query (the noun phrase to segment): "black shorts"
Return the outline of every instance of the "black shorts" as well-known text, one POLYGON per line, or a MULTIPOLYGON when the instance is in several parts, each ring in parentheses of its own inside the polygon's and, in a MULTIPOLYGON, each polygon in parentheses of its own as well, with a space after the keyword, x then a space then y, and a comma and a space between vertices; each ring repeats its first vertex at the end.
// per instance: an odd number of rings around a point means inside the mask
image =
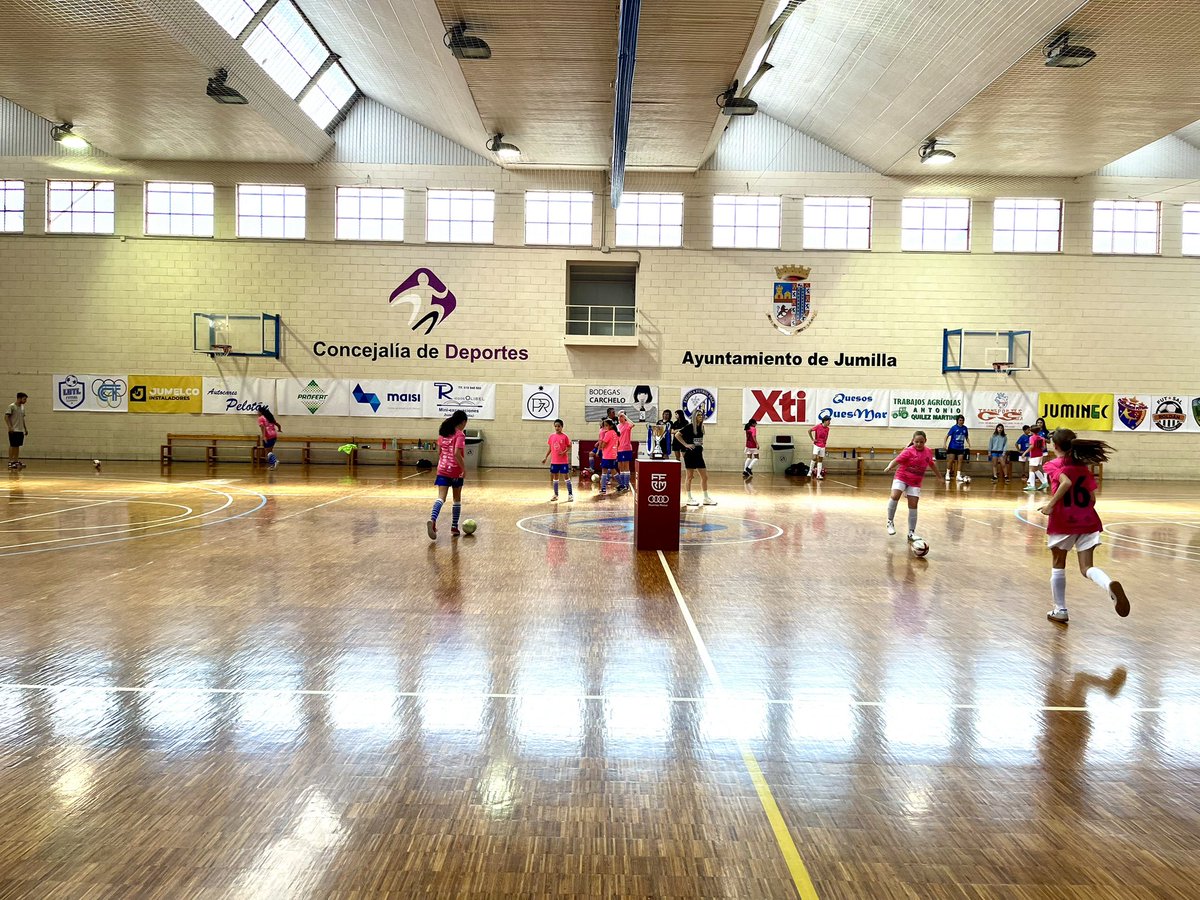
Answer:
POLYGON ((17 448, 22 446, 24 441, 25 436, 24 432, 14 431, 10 431, 8 434, 10 447, 17 448))
POLYGON ((945 451, 949 457, 959 457, 967 455, 968 451, 964 448, 949 448, 945 451))
POLYGON ((692 449, 684 449, 683 454, 683 461, 685 469, 706 469, 702 447, 696 447, 692 449))

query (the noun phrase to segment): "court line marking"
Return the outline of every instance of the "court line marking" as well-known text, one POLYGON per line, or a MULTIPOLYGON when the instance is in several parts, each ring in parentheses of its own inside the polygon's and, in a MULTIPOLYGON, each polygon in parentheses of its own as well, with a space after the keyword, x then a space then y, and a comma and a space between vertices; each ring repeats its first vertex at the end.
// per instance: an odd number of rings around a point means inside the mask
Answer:
MULTIPOLYGON (((751 780, 792 878, 793 883, 801 900, 819 900, 817 892, 789 829, 756 757, 747 742, 739 736, 735 740, 751 780)), ((661 550, 656 552, 674 593, 677 603, 708 676, 720 695, 725 695, 725 689, 664 554, 661 550)))
POLYGON ((276 523, 284 521, 288 519, 296 517, 341 501, 371 493, 379 489, 375 486, 371 486, 357 491, 353 491, 344 495, 284 516, 281 516, 273 520, 276 523))
MULTIPOLYGON (((1196 563, 1200 561, 1196 556, 1191 555, 1191 548, 1184 544, 1170 545, 1176 552, 1170 553, 1163 553, 1140 545, 1141 539, 1125 537, 1115 532, 1107 532, 1113 539, 1106 545, 1127 551, 1134 552, 1166 559, 1196 563)), ((1033 522, 1021 514, 1029 510, 1018 508, 1014 512, 1015 517, 1025 524, 1043 531, 1047 531, 1047 525, 1033 522)), ((1126 524, 1141 524, 1136 522, 1127 522, 1123 521, 1111 524, 1119 525, 1126 524)))
POLYGON ((839 480, 833 479, 829 479, 834 483, 848 487, 856 490, 860 489, 858 485, 850 484, 839 480))
MULTIPOLYGON (((759 538, 681 543, 680 551, 719 546, 754 543, 775 539, 784 535, 784 529, 773 523, 747 518, 703 512, 707 508, 701 507, 696 510, 681 511, 681 522, 698 523, 710 518, 734 522, 748 522, 774 529, 775 533, 759 538), (701 515, 700 519, 685 519, 689 515, 701 515)), ((633 546, 632 532, 628 541, 611 541, 600 538, 561 534, 553 534, 534 530, 524 524, 535 520, 549 518, 569 518, 573 513, 584 514, 582 510, 593 509, 598 513, 606 508, 618 513, 618 507, 599 504, 594 507, 585 502, 582 506, 573 508, 560 506, 556 511, 524 517, 516 522, 516 527, 525 533, 541 537, 624 546, 633 546)), ((632 521, 634 511, 630 510, 619 520, 624 526, 626 519, 632 521)))

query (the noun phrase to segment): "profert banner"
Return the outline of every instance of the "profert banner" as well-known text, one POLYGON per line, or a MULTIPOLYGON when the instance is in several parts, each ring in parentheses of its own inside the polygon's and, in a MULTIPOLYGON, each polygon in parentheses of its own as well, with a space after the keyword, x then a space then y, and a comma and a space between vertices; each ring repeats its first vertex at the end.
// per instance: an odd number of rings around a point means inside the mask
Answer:
POLYGON ((427 418, 446 418, 459 409, 464 411, 470 419, 495 419, 495 383, 485 383, 437 381, 425 383, 422 390, 422 415, 427 418))
POLYGON ((658 419, 661 403, 658 386, 642 385, 631 386, 587 386, 585 402, 585 422, 600 422, 605 416, 608 408, 614 408, 617 413, 624 411, 632 422, 652 422, 658 419))
POLYGON ((349 388, 349 413, 352 417, 383 418, 418 418, 422 416, 422 398, 427 383, 416 381, 360 379, 345 382, 349 388))
POLYGON ((809 394, 808 406, 812 421, 819 421, 825 416, 831 416, 831 426, 888 426, 891 409, 891 392, 886 390, 855 388, 845 390, 813 389, 809 394))
POLYGON ((1004 425, 1007 433, 1015 427, 1019 433, 1021 426, 1025 424, 1033 425, 1038 415, 1037 410, 1038 395, 1021 392, 1015 389, 1009 390, 997 390, 972 393, 969 397, 964 414, 967 427, 973 429, 983 429, 993 433, 997 424, 1004 425))
POLYGON ((536 385, 524 384, 522 388, 522 419, 528 420, 553 422, 559 416, 559 385, 536 385))
POLYGON ((129 375, 129 413, 164 413, 168 414, 185 413, 198 414, 203 412, 203 379, 199 376, 177 376, 129 375))
POLYGON ((891 394, 890 425, 918 429, 923 427, 948 428, 955 423, 956 416, 964 415, 962 396, 954 393, 905 390, 894 390, 891 394))
POLYGON ((203 380, 203 413, 208 414, 239 414, 256 413, 264 405, 271 407, 273 412, 280 412, 276 400, 276 379, 266 379, 254 377, 220 376, 205 376, 203 380))
POLYGON ((53 375, 54 380, 52 392, 54 411, 128 412, 128 381, 126 375, 78 374, 53 375))
POLYGON ((1044 418, 1049 429, 1066 428, 1076 431, 1112 431, 1114 396, 1110 393, 1040 393, 1038 400, 1038 416, 1044 418))
POLYGON ((698 409, 703 409, 705 416, 705 422, 712 424, 717 424, 718 401, 718 389, 714 387, 683 387, 680 393, 680 408, 684 409, 690 422, 692 413, 698 409))
POLYGON ((275 412, 287 415, 331 417, 330 416, 350 416, 350 397, 351 383, 343 380, 322 378, 291 378, 282 380, 278 398, 279 408, 275 412))

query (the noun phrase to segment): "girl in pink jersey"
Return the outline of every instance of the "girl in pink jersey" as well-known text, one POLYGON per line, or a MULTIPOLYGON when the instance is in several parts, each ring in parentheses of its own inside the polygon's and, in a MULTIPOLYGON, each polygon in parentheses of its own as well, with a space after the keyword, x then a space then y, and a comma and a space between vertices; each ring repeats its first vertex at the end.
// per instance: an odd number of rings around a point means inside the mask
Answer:
POLYGON ((631 490, 631 470, 634 457, 632 437, 633 425, 625 413, 621 411, 618 415, 618 454, 617 458, 618 468, 617 478, 618 480, 617 493, 622 494, 631 490))
POLYGON ((469 419, 463 410, 457 410, 439 426, 437 475, 434 482, 438 489, 438 498, 433 504, 431 516, 427 524, 427 534, 431 540, 436 540, 437 534, 436 522, 449 490, 453 491, 451 536, 460 536, 459 524, 461 509, 461 494, 465 473, 465 438, 463 431, 469 419))
POLYGON ((1097 484, 1089 466, 1107 461, 1113 448, 1101 441, 1078 439, 1073 431, 1060 428, 1054 432, 1052 439, 1056 457, 1045 465, 1052 493, 1040 512, 1049 517, 1047 528, 1047 544, 1053 553, 1051 584, 1054 607, 1047 615, 1051 621, 1066 624, 1069 620, 1065 599, 1067 554, 1072 547, 1076 550, 1080 571, 1109 594, 1118 616, 1129 616, 1130 604, 1122 585, 1093 564, 1093 549, 1101 543, 1102 523, 1095 509, 1095 493, 1097 484))
POLYGON ((744 426, 745 436, 745 462, 743 476, 746 480, 752 477, 752 470, 759 458, 759 446, 757 438, 757 420, 751 417, 744 426))
MULTIPOLYGON (((1046 448, 1046 439, 1036 423, 1030 437, 1025 454, 1028 462, 1028 483, 1024 490, 1031 491, 1048 488, 1049 482, 1046 474, 1043 470, 1042 466, 1046 448), (1037 483, 1035 487, 1035 476, 1037 483)), ((1044 419, 1037 420, 1044 428, 1044 419)))
POLYGON ((553 421, 554 434, 550 435, 547 442, 548 448, 541 464, 545 464, 550 458, 550 469, 553 491, 551 502, 556 502, 559 498, 559 480, 561 475, 566 483, 568 494, 568 502, 574 502, 573 487, 570 476, 571 439, 564 432, 564 422, 560 418, 553 421))
POLYGON ((821 418, 820 423, 810 428, 808 432, 813 445, 811 477, 822 481, 825 476, 824 472, 825 468, 824 463, 830 427, 831 416, 826 415, 821 418))
POLYGON ((931 469, 938 478, 938 472, 933 451, 926 446, 927 437, 924 431, 916 431, 910 444, 885 467, 885 474, 896 466, 896 475, 892 485, 891 495, 888 505, 887 531, 890 536, 895 534, 894 517, 901 495, 907 496, 908 508, 908 529, 907 540, 911 542, 919 539, 915 532, 918 515, 918 507, 922 483, 926 471, 931 469))
POLYGON ((601 455, 601 490, 595 499, 606 497, 610 477, 616 475, 617 467, 619 436, 617 432, 615 422, 606 418, 601 424, 601 432, 597 447, 601 455))

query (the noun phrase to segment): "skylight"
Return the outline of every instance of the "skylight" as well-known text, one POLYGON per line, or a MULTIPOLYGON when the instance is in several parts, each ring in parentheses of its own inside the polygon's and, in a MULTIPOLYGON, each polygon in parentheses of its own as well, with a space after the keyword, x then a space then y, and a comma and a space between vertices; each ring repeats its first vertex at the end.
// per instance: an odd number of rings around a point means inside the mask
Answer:
POLYGON ((200 4, 232 37, 237 38, 250 22, 266 0, 197 0, 200 4))
POLYGON ((316 82, 300 102, 300 107, 319 127, 324 128, 336 117, 356 93, 356 87, 339 63, 334 63, 316 82))
POLYGON ((279 0, 245 42, 245 49, 291 98, 295 99, 330 56, 329 50, 290 0, 279 0))

